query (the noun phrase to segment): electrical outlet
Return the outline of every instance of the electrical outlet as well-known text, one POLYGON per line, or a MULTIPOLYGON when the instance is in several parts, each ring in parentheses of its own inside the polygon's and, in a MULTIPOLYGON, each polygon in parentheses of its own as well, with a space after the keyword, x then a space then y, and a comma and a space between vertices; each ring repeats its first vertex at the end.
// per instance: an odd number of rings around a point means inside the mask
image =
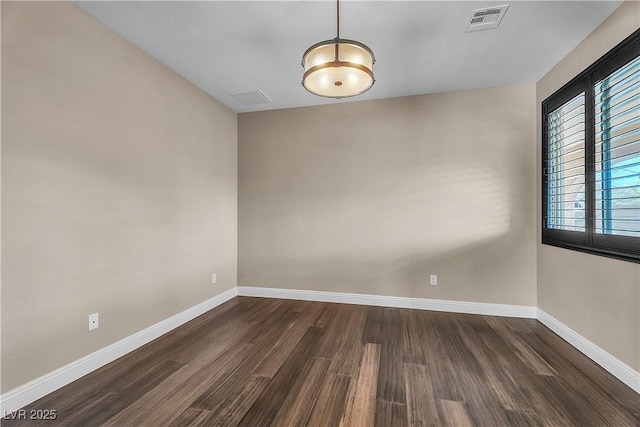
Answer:
POLYGON ((212 284, 215 284, 217 281, 217 277, 216 273, 213 273, 211 277, 212 284))
POLYGON ((89 315, 89 331, 96 329, 99 327, 99 317, 98 313, 94 313, 94 314, 89 315))
POLYGON ((430 285, 432 286, 436 286, 437 284, 437 275, 430 275, 430 285))

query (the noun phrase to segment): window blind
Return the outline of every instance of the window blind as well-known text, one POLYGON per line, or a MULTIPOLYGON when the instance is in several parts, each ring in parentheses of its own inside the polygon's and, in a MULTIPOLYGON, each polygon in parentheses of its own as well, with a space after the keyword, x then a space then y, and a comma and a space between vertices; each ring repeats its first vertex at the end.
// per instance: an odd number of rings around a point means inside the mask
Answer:
POLYGON ((585 96, 583 92, 547 115, 547 126, 548 146, 546 163, 547 185, 547 208, 545 222, 547 228, 576 231, 585 231, 585 96))
POLYGON ((596 83, 594 88, 595 92, 595 209, 595 233, 604 234, 640 237, 640 56, 596 83))

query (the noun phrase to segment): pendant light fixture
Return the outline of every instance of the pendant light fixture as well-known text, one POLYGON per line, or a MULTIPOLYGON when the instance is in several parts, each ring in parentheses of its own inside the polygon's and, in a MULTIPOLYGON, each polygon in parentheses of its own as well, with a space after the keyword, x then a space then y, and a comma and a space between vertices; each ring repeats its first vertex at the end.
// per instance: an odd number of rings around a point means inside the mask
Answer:
POLYGON ((342 98, 355 96, 363 93, 370 89, 374 83, 373 65, 375 61, 374 54, 370 48, 359 42, 340 38, 340 9, 339 0, 337 0, 337 34, 336 38, 320 42, 307 49, 303 55, 302 64, 304 71, 302 85, 310 92, 316 95, 331 98, 342 98))

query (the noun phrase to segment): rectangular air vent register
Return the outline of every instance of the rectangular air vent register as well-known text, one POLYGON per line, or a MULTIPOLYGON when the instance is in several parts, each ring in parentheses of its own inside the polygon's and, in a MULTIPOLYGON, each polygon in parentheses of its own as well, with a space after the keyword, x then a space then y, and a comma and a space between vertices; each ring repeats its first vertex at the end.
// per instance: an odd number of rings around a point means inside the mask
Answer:
POLYGON ((472 10, 465 25, 464 32, 468 32, 489 29, 497 28, 510 5, 504 5, 491 7, 480 9, 472 10))
POLYGON ((249 106, 274 103, 265 93, 260 90, 246 92, 236 93, 229 94, 233 97, 239 102, 244 105, 249 106))

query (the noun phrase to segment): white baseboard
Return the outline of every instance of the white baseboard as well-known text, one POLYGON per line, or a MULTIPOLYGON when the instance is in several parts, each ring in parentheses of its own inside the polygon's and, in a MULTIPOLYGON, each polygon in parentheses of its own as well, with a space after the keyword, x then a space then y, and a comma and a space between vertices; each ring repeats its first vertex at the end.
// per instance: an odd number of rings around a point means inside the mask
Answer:
POLYGON ((237 295, 237 288, 234 287, 203 302, 134 334, 36 379, 17 388, 5 393, 0 396, 0 414, 4 416, 21 408, 103 366, 142 346, 219 305, 231 299, 237 295))
POLYGON ((507 305, 501 304, 455 301, 417 298, 348 293, 270 288, 238 286, 238 296, 245 296, 290 299, 364 305, 439 311, 472 314, 477 314, 508 317, 531 318, 536 318, 536 307, 532 306, 507 305))
POLYGON ((632 368, 606 351, 542 310, 538 308, 536 318, 539 321, 570 344, 610 373, 628 386, 640 394, 640 372, 636 371, 632 368))

